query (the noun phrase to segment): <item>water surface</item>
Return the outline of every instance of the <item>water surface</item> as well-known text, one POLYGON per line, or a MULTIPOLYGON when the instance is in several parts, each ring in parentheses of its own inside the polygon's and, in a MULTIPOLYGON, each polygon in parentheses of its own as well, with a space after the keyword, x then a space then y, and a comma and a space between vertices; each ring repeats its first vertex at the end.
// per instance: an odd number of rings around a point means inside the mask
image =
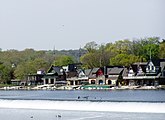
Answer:
POLYGON ((41 90, 37 91, 27 91, 23 90, 5 91, 1 90, 0 93, 0 115, 2 120, 32 120, 30 119, 37 120, 133 120, 149 120, 147 119, 154 120, 164 120, 165 116, 165 90, 102 90, 98 91, 94 90, 90 91, 86 90, 76 90, 66 91, 62 90, 48 91, 41 90), (60 114, 63 117, 55 117, 60 114))
POLYGON ((165 102, 165 90, 110 90, 103 90, 97 91, 91 90, 93 91, 83 90, 79 90, 65 91, 61 90, 49 91, 41 91, 43 90, 37 91, 24 91, 17 90, 13 91, 0 91, 0 99, 15 99, 22 100, 20 99, 28 100, 95 100, 110 101, 127 102, 125 101, 132 102, 165 102), (84 97, 88 96, 88 99, 84 98, 84 97), (79 99, 78 98, 79 96, 79 99))

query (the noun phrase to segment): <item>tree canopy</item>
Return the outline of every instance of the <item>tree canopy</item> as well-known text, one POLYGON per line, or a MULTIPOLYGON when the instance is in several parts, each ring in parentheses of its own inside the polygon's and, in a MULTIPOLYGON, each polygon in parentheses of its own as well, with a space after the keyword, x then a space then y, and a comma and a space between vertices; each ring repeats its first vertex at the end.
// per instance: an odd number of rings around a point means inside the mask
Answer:
POLYGON ((68 66, 66 65, 70 64, 74 63, 73 57, 64 55, 60 56, 58 56, 55 58, 54 65, 57 66, 68 66))
MULTIPOLYGON (((0 82, 3 83, 10 83, 8 82, 12 79, 21 79, 21 80, 25 79, 26 75, 32 74, 36 74, 38 69, 39 70, 41 69, 46 71, 51 65, 52 64, 54 64, 54 60, 57 66, 68 65, 66 64, 74 63, 77 56, 72 56, 66 55, 69 53, 62 51, 63 52, 58 51, 57 50, 55 55, 53 51, 36 51, 33 49, 26 49, 22 51, 14 50, 0 51, 0 82)), ((78 51, 70 51, 73 52, 69 54, 76 54, 77 55, 78 51)))
POLYGON ((11 78, 12 79, 25 79, 25 76, 29 74, 36 74, 37 70, 42 69, 42 70, 46 70, 53 64, 57 66, 65 66, 72 63, 79 62, 79 57, 80 59, 81 64, 82 62, 84 68, 102 67, 105 66, 115 65, 120 66, 118 65, 124 66, 128 66, 135 62, 142 62, 147 61, 151 58, 160 59, 165 58, 165 40, 161 41, 159 37, 150 37, 148 38, 144 38, 129 40, 128 39, 115 41, 114 43, 108 42, 110 43, 102 44, 100 45, 93 41, 88 43, 82 48, 78 50, 66 50, 56 51, 58 50, 50 51, 52 50, 47 51, 39 50, 41 51, 36 51, 33 49, 26 49, 22 51, 14 50, 10 50, 4 51, 0 48, 0 83, 10 83, 11 78))
POLYGON ((89 68, 98 67, 102 66, 115 65, 128 66, 135 62, 142 62, 147 61, 151 58, 154 59, 165 58, 165 42, 160 42, 160 38, 158 37, 151 37, 147 38, 144 38, 131 40, 125 39, 127 40, 119 40, 114 43, 108 43, 104 45, 100 45, 100 47, 97 43, 93 42, 90 42, 85 45, 84 50, 85 48, 88 52, 85 55, 81 57, 81 62, 83 63, 84 67, 89 68), (97 48, 96 46, 97 44, 97 48))

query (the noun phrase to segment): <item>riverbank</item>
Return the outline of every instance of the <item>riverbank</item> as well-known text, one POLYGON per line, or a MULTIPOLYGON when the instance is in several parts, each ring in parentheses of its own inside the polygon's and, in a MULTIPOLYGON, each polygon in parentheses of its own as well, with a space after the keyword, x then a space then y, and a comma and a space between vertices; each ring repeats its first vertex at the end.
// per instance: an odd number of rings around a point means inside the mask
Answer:
POLYGON ((114 87, 106 85, 79 85, 75 86, 77 85, 71 86, 63 86, 57 87, 54 85, 50 84, 46 84, 46 85, 29 86, 9 86, 1 87, 0 90, 152 90, 161 89, 165 89, 165 85, 153 86, 123 86, 117 87, 119 86, 114 87))

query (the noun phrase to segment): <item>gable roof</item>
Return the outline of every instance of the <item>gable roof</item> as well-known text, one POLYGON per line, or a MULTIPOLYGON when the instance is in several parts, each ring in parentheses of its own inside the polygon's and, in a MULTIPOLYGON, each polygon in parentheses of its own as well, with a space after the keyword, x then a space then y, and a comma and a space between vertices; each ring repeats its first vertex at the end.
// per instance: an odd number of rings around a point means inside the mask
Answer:
POLYGON ((85 73, 86 76, 89 76, 92 70, 93 69, 85 69, 84 73, 85 73))
POLYGON ((49 69, 47 73, 49 74, 50 73, 57 73, 59 75, 63 75, 63 71, 60 71, 64 69, 60 66, 54 66, 52 65, 49 69))
POLYGON ((99 70, 104 71, 100 68, 93 68, 90 73, 89 76, 91 78, 96 78, 97 77, 97 73, 99 70))
POLYGON ((91 72, 92 73, 96 73, 100 68, 93 68, 91 72))
POLYGON ((165 62, 162 62, 160 63, 161 71, 163 71, 165 67, 165 62))
POLYGON ((135 62, 137 63, 133 63, 132 65, 145 66, 147 66, 148 62, 135 62))
POLYGON ((126 68, 123 68, 122 76, 125 77, 128 75, 128 71, 130 71, 126 68))
POLYGON ((165 59, 152 59, 148 62, 147 66, 151 61, 154 65, 155 66, 160 66, 161 61, 162 62, 165 62, 165 59))
POLYGON ((68 66, 62 66, 63 70, 66 72, 68 72, 68 66))
POLYGON ((151 62, 152 62, 154 66, 160 66, 160 64, 159 60, 155 60, 153 59, 149 61, 147 65, 151 62))
POLYGON ((145 63, 143 64, 132 64, 131 66, 132 70, 136 73, 138 72, 139 68, 141 68, 143 72, 146 72, 146 65, 147 67, 148 63, 147 64, 145 63))
POLYGON ((119 68, 116 67, 112 68, 108 68, 108 74, 114 75, 119 74, 123 71, 124 68, 119 68))
POLYGON ((75 71, 71 72, 68 72, 67 74, 67 78, 76 77, 77 77, 77 72, 73 72, 75 71))
POLYGON ((84 70, 80 69, 79 69, 77 73, 80 75, 81 73, 81 75, 85 75, 85 74, 84 70))

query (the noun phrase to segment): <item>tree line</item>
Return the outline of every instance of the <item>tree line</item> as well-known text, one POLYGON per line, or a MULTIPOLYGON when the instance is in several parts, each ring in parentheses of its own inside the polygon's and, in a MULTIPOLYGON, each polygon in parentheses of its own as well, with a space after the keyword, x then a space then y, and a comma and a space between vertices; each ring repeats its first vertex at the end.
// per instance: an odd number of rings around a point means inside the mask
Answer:
POLYGON ((78 50, 63 50, 59 51, 57 50, 50 50, 46 51, 43 50, 37 51, 33 49, 26 49, 22 51, 14 50, 8 50, 4 51, 0 50, 0 83, 4 83, 9 84, 12 78, 13 79, 17 79, 24 80, 26 75, 32 74, 36 74, 37 69, 38 70, 44 70, 46 71, 52 64, 58 66, 65 66, 69 64, 80 62, 83 64, 82 68, 86 69, 95 67, 99 67, 113 65, 129 66, 131 64, 135 62, 143 62, 147 61, 151 58, 155 58, 156 59, 161 58, 165 58, 165 40, 161 41, 159 37, 149 37, 151 38, 146 38, 130 40, 119 40, 114 43, 110 43, 102 44, 100 45, 93 41, 88 43, 83 47, 85 48, 81 48, 78 50))
MULTIPOLYGON (((52 64, 58 66, 63 66, 74 63, 78 61, 78 58, 79 50, 62 50, 60 51, 56 50, 42 51, 44 50, 37 51, 33 49, 26 49, 22 51, 14 50, 0 51, 0 83, 9 84, 11 81, 11 79, 17 79, 24 80, 26 75, 32 74, 36 74, 38 70, 42 70, 47 71, 48 69, 52 64)), ((84 50, 81 51, 84 52, 84 50)))
POLYGON ((86 44, 84 48, 87 50, 87 53, 81 57, 81 61, 83 64, 85 68, 89 68, 105 66, 111 65, 118 66, 129 66, 133 63, 138 62, 145 62, 149 60, 150 58, 155 59, 160 59, 165 58, 165 40, 160 40, 160 38, 158 37, 150 37, 148 38, 135 39, 133 40, 132 41, 127 39, 123 40, 119 40, 114 43, 110 43, 98 45, 96 42, 90 42, 86 44))

